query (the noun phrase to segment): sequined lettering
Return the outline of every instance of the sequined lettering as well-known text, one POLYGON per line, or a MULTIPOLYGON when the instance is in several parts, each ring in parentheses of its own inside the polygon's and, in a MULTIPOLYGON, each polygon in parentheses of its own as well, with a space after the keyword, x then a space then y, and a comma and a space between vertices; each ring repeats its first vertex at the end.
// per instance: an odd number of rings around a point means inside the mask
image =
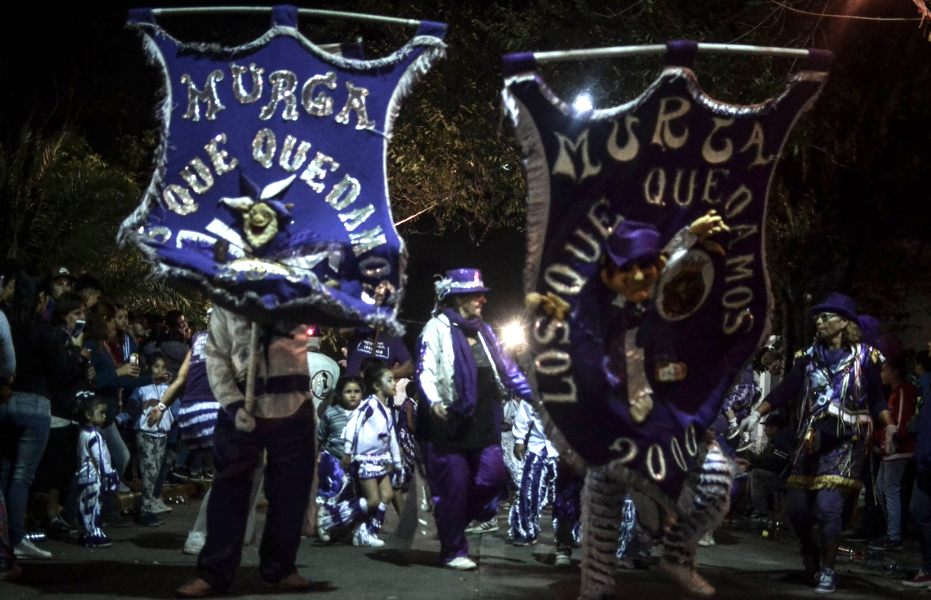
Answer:
POLYGON ((250 104, 258 101, 262 94, 264 83, 263 78, 264 68, 257 67, 255 63, 251 63, 248 68, 232 63, 230 67, 233 80, 233 89, 234 97, 242 104, 250 104), (243 84, 243 74, 248 71, 250 73, 252 82, 251 91, 247 93, 243 84))
POLYGON ((676 169, 676 172, 673 185, 673 199, 676 204, 682 207, 685 207, 691 204, 694 197, 697 169, 690 169, 689 173, 688 194, 686 199, 682 200, 680 197, 680 190, 684 172, 684 169, 676 169))
POLYGON ((615 121, 612 132, 608 139, 607 151, 614 160, 621 162, 627 162, 636 158, 640 148, 639 142, 633 132, 633 125, 640 123, 640 119, 629 114, 625 118, 625 127, 627 134, 627 141, 623 147, 618 146, 617 139, 620 123, 615 121))
POLYGON ((272 87, 270 101, 261 111, 258 117, 262 120, 269 120, 277 111, 278 104, 284 102, 285 106, 281 117, 286 121, 293 121, 298 119, 296 88, 297 90, 297 76, 292 71, 280 70, 272 73, 269 77, 269 82, 272 87))
POLYGON ((728 127, 734 122, 733 118, 713 118, 714 127, 705 140, 702 147, 702 156, 707 163, 712 164, 719 164, 729 161, 733 153, 733 142, 728 138, 724 138, 724 143, 722 148, 718 149, 713 147, 712 138, 718 130, 728 127))
POLYGON ((210 190, 215 182, 212 174, 209 169, 199 157, 196 157, 190 161, 188 166, 181 171, 180 176, 189 184, 193 191, 199 194, 203 194, 210 190))
POLYGON ((573 141, 559 132, 554 132, 559 144, 559 154, 553 166, 553 175, 561 174, 569 176, 574 181, 583 181, 588 177, 596 175, 601 171, 602 165, 591 163, 588 141, 589 131, 587 128, 573 141), (577 177, 575 164, 576 154, 581 154, 582 168, 581 178, 577 177))
POLYGON ((163 193, 162 197, 168 209, 180 215, 187 215, 197 211, 198 205, 187 188, 177 184, 173 184, 167 186, 163 193))
POLYGON ((353 252, 357 257, 379 246, 387 243, 386 237, 381 226, 375 228, 358 234, 349 234, 350 241, 353 246, 353 252))
POLYGON ((366 206, 347 213, 340 214, 339 217, 344 226, 347 231, 353 231, 373 214, 376 210, 372 204, 366 206))
POLYGON ((302 105, 305 111, 310 115, 319 117, 328 116, 333 113, 333 98, 322 91, 315 98, 313 95, 316 88, 321 85, 324 85, 331 90, 335 90, 337 86, 337 79, 335 73, 329 72, 324 75, 314 75, 306 81, 302 89, 302 105))
POLYGON ((748 152, 751 148, 756 148, 756 155, 749 167, 759 166, 763 166, 777 159, 777 154, 772 154, 768 156, 763 156, 764 146, 764 133, 762 127, 759 122, 754 122, 753 128, 750 137, 745 145, 741 148, 740 153, 748 152))
POLYGON ((661 150, 682 148, 687 141, 689 133, 688 128, 683 125, 681 134, 673 133, 673 121, 687 114, 691 108, 691 104, 687 99, 680 97, 668 97, 660 100, 659 112, 651 143, 660 146, 661 150), (675 103, 676 108, 669 108, 675 103))
POLYGON ((352 204, 359 195, 361 187, 358 181, 347 174, 337 185, 335 185, 325 198, 325 201, 332 207, 337 210, 342 210, 352 204))
POLYGON ((342 124, 348 124, 351 112, 355 112, 357 116, 357 122, 355 128, 358 130, 373 129, 375 126, 375 121, 368 119, 365 99, 369 94, 368 90, 364 88, 354 86, 351 82, 347 81, 346 86, 348 93, 348 97, 346 103, 342 109, 335 117, 336 122, 342 124))
POLYGON ((547 384, 546 389, 541 391, 540 396, 543 403, 577 403, 577 387, 573 378, 569 376, 565 376, 558 379, 558 384, 547 384))
POLYGON ((318 151, 315 157, 299 177, 303 181, 317 193, 321 193, 325 189, 325 184, 314 181, 316 179, 323 179, 328 171, 333 172, 339 168, 339 164, 331 157, 318 151))
POLYGON ((558 293, 576 295, 580 292, 587 279, 569 266, 557 263, 549 265, 544 273, 544 282, 558 293))
POLYGON ((258 131, 252 142, 253 158, 265 168, 267 169, 271 167, 276 150, 276 137, 273 131, 266 128, 258 131))
POLYGON ((219 148, 219 144, 224 144, 228 141, 225 133, 220 133, 213 138, 209 143, 205 145, 205 149, 218 176, 232 171, 240 163, 235 157, 227 162, 228 152, 219 148))
POLYGON ((281 154, 279 158, 279 164, 286 172, 295 172, 301 168, 306 160, 307 154, 312 146, 309 142, 301 141, 299 144, 297 139, 291 135, 287 135, 284 141, 281 154), (297 144, 298 148, 293 157, 291 156, 295 145, 297 144))
POLYGON ((209 120, 215 120, 217 113, 227 108, 221 102, 216 87, 217 82, 222 81, 224 76, 221 70, 213 70, 208 76, 203 90, 198 90, 189 74, 182 75, 180 82, 188 87, 188 108, 182 118, 196 122, 200 120, 200 102, 205 102, 207 106, 205 118, 209 120))

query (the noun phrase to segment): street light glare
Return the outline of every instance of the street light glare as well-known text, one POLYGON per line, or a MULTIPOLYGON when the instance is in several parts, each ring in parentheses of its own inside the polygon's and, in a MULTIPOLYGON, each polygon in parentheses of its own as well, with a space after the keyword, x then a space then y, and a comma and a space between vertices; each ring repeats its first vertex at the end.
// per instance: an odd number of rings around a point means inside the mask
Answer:
POLYGON ((588 94, 581 94, 577 96, 573 104, 574 108, 579 111, 588 111, 593 109, 591 98, 588 94))
POLYGON ((504 327, 502 331, 502 341, 505 346, 512 347, 520 346, 525 343, 524 327, 519 323, 515 322, 504 327))

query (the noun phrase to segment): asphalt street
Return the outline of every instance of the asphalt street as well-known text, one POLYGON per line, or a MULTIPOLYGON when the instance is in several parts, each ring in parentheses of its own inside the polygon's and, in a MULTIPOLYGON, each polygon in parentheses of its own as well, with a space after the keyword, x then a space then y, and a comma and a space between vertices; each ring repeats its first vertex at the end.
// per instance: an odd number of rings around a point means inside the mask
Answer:
MULTIPOLYGON (((314 582, 312 591, 290 597, 320 600, 456 600, 491 599, 574 600, 579 592, 579 550, 571 568, 556 568, 549 515, 543 517, 544 533, 537 545, 517 548, 506 541, 506 512, 499 513, 500 531, 470 536, 470 554, 479 564, 478 570, 464 573, 444 568, 437 559, 438 543, 431 514, 420 512, 420 523, 409 546, 396 535, 397 517, 390 511, 383 537, 388 546, 379 549, 359 548, 343 543, 324 544, 310 538, 302 541, 297 561, 299 572, 314 582)), ((24 577, 15 583, 0 582, 0 600, 51 598, 92 600, 120 598, 151 599, 172 598, 176 587, 195 575, 196 558, 180 552, 201 501, 197 499, 176 505, 159 528, 131 527, 106 531, 116 541, 112 547, 92 550, 82 548, 73 541, 44 541, 39 546, 54 553, 52 561, 23 561, 24 577)), ((715 533, 717 545, 699 550, 700 571, 718 589, 718 599, 755 600, 820 597, 802 582, 797 548, 788 533, 765 538, 756 532, 724 527, 715 533)), ((919 558, 914 542, 905 550, 870 560, 842 558, 838 565, 839 587, 834 599, 928 598, 928 590, 910 590, 897 583, 905 575, 888 569, 892 563, 918 566, 919 558)), ((617 599, 649 600, 687 597, 654 566, 644 570, 617 571, 617 599)), ((255 545, 245 547, 242 565, 233 588, 226 595, 232 598, 267 598, 282 595, 262 582, 258 570, 258 549, 255 545)))

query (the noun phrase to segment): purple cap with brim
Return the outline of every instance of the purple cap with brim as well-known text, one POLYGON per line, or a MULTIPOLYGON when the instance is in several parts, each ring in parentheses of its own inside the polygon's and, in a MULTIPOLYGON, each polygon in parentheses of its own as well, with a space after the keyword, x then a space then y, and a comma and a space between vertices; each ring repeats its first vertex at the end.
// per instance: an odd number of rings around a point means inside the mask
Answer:
POLYGON ((442 279, 436 283, 437 298, 441 300, 450 295, 488 292, 490 289, 484 285, 481 271, 477 269, 463 268, 447 271, 442 279))
POLYGON ((651 263, 656 261, 662 253, 662 249, 660 245, 660 235, 657 229, 651 224, 632 221, 622 221, 608 239, 606 246, 607 255, 616 267, 623 270, 637 263, 651 263))
POLYGON ((815 306, 811 307, 810 312, 813 316, 825 312, 838 314, 850 320, 858 322, 858 318, 855 301, 851 298, 845 295, 831 291, 822 302, 815 306))

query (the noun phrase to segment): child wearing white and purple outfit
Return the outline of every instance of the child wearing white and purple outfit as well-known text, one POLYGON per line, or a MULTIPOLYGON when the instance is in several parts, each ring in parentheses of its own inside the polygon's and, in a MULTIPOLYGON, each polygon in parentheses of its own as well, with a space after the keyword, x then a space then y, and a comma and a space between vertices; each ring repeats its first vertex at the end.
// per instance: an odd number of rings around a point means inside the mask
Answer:
POLYGON ((559 453, 545 435, 542 422, 533 407, 527 402, 521 401, 517 409, 512 430, 515 438, 514 453, 518 459, 523 459, 520 489, 516 502, 512 505, 509 516, 509 538, 515 546, 523 546, 535 543, 540 532, 540 515, 546 504, 553 501, 557 474, 557 461, 559 453))
POLYGON ((339 379, 336 386, 335 395, 337 402, 329 407, 319 421, 317 429, 318 442, 322 450, 319 457, 318 478, 319 482, 316 503, 328 509, 317 511, 318 537, 325 542, 330 542, 330 535, 324 526, 327 510, 333 510, 339 503, 349 500, 353 494, 351 482, 348 474, 341 464, 344 454, 344 431, 354 410, 359 406, 363 395, 362 379, 356 376, 347 376, 339 379))
POLYGON ((100 497, 102 493, 117 491, 119 484, 119 477, 111 464, 109 451, 99 429, 105 424, 107 405, 104 398, 91 395, 87 395, 82 399, 79 410, 83 423, 79 434, 78 449, 78 485, 80 490, 79 503, 83 531, 78 541, 85 547, 103 547, 112 545, 112 540, 101 530, 101 520, 100 497))

